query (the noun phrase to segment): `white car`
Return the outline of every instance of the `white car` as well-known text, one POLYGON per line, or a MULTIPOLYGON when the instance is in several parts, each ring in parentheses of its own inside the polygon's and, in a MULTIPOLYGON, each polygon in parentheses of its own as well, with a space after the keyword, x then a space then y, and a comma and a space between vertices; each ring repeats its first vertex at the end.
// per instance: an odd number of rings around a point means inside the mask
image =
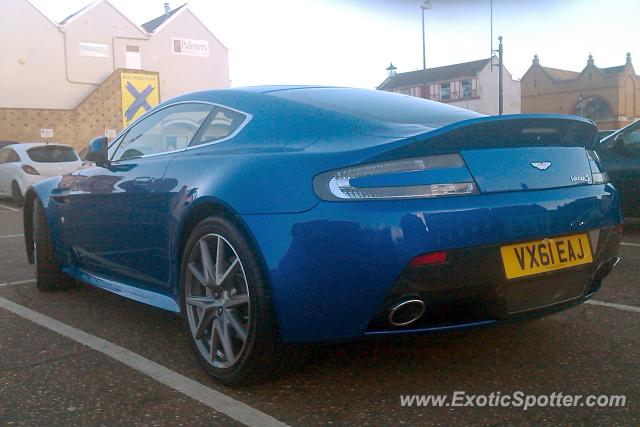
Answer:
POLYGON ((0 150, 0 196, 11 196, 16 204, 21 205, 23 201, 23 196, 27 188, 39 181, 51 177, 71 173, 79 168, 82 162, 71 146, 55 143, 22 143, 6 146, 0 150))

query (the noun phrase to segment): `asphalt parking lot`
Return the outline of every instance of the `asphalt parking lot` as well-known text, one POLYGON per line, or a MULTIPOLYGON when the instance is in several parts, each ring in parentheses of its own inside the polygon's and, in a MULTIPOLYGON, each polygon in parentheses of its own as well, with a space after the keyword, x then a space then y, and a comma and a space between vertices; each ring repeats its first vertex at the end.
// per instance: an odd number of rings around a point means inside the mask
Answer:
POLYGON ((530 423, 640 425, 640 230, 626 229, 619 268, 609 277, 593 302, 543 319, 459 333, 341 344, 312 348, 306 363, 279 379, 263 384, 235 389, 218 386, 198 367, 178 317, 87 286, 59 293, 39 293, 35 287, 33 266, 27 264, 22 237, 21 211, 0 200, 0 423, 7 425, 190 425, 279 425, 410 425, 423 424, 508 425, 530 423), (476 406, 448 407, 402 407, 400 395, 451 395, 458 390, 472 396, 521 391, 526 394, 626 395, 625 407, 515 407, 476 406))

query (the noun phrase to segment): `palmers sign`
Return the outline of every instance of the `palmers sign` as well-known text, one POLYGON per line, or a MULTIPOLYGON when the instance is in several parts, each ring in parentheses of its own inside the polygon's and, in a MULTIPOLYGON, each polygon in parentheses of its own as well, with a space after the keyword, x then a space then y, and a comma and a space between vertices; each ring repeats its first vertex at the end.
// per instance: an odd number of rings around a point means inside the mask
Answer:
POLYGON ((175 54, 192 56, 209 57, 209 45, 208 41, 204 40, 189 39, 183 38, 176 38, 175 36, 172 40, 172 52, 175 54))

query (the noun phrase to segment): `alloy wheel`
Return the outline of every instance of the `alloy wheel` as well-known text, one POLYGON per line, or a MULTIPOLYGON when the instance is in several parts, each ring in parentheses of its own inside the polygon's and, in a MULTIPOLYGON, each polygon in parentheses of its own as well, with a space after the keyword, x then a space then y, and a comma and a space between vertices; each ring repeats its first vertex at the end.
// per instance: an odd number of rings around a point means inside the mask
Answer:
POLYGON ((247 344, 250 323, 249 290, 243 265, 236 251, 229 241, 219 234, 212 233, 204 236, 193 246, 188 261, 185 282, 185 302, 187 318, 192 336, 201 355, 215 368, 229 368, 238 362, 247 344))

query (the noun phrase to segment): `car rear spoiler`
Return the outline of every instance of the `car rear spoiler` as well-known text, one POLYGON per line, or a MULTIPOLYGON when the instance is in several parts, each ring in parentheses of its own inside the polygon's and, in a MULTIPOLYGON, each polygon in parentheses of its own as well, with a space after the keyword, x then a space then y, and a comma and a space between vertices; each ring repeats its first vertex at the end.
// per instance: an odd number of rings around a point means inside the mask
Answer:
POLYGON ((438 154, 471 149, 559 146, 562 147, 584 147, 592 150, 597 144, 597 128, 593 122, 578 116, 542 114, 519 114, 517 115, 489 116, 461 121, 390 144, 397 146, 378 154, 375 158, 399 158, 438 154))

